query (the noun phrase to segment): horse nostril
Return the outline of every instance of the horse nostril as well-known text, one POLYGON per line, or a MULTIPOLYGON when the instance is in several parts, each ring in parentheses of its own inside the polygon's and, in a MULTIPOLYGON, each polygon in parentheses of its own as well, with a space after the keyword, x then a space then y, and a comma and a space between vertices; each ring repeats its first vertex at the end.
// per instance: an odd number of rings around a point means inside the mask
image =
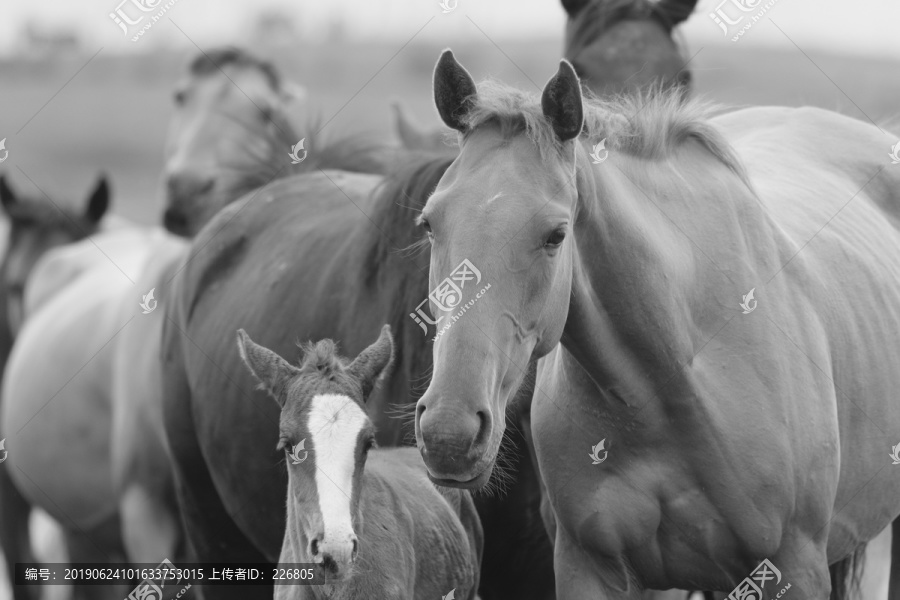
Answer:
POLYGON ((319 546, 318 539, 313 539, 310 544, 310 552, 313 557, 317 556, 319 551, 319 546))
POLYGON ((322 567, 333 574, 338 571, 338 566, 329 553, 324 553, 322 561, 322 567))
POLYGON ((352 541, 352 559, 356 557, 358 553, 358 548, 359 546, 358 541, 355 537, 352 541))
POLYGON ((478 411, 476 414, 479 420, 479 427, 474 442, 474 447, 480 447, 487 444, 490 433, 490 426, 491 422, 490 415, 482 411, 478 411))

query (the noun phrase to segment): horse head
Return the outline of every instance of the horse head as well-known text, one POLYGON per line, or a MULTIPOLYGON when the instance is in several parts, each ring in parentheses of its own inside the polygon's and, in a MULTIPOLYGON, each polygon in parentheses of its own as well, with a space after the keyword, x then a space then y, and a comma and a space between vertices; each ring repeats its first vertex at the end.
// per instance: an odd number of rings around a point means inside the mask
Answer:
POLYGON ((216 212, 241 195, 266 183, 285 165, 290 146, 298 142, 286 115, 288 104, 303 95, 302 88, 282 79, 273 66, 239 49, 226 48, 212 51, 197 57, 190 66, 187 76, 178 85, 174 94, 175 110, 167 135, 164 173, 166 196, 164 224, 171 232, 189 237, 194 235, 216 212))
POLYGON ((59 206, 46 196, 19 197, 1 176, 0 179, 0 205, 10 220, 9 243, 0 268, 0 285, 4 289, 0 293, 6 300, 7 306, 6 315, 1 316, 7 320, 11 332, 15 334, 21 325, 24 318, 23 295, 26 281, 39 258, 52 248, 82 239, 96 232, 99 224, 109 205, 109 187, 105 176, 100 176, 94 189, 89 196, 86 208, 81 212, 59 206))
POLYGON ((389 326, 385 325, 377 341, 363 351, 352 363, 338 356, 333 340, 323 340, 303 346, 299 365, 293 365, 271 350, 253 342, 242 328, 238 333, 238 344, 241 357, 262 388, 275 398, 281 408, 278 449, 285 449, 288 466, 288 517, 281 559, 290 562, 315 562, 325 578, 337 581, 345 579, 350 575, 359 550, 358 528, 360 523, 360 486, 368 452, 374 445, 374 427, 366 412, 365 403, 377 383, 389 373, 393 355, 393 343, 389 326))
POLYGON ((649 0, 561 0, 567 15, 564 55, 572 64, 576 72, 596 95, 602 95, 645 88, 652 85, 680 86, 686 94, 691 87, 691 73, 685 68, 686 61, 673 37, 673 28, 688 18, 696 5, 696 0, 663 0, 656 2, 649 0))

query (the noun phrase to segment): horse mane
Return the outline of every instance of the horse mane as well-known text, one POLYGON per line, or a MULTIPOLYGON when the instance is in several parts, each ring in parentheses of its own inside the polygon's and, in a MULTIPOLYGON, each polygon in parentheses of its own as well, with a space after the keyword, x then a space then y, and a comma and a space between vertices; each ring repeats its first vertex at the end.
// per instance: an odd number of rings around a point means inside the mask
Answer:
POLYGON ((374 191, 376 210, 370 218, 374 227, 370 229, 369 249, 367 271, 373 278, 389 260, 393 254, 403 251, 416 252, 427 239, 422 228, 415 226, 415 219, 420 213, 426 202, 454 158, 443 156, 429 156, 398 167, 389 173, 374 191))
MULTIPOLYGON (((697 141, 718 160, 750 187, 749 179, 742 164, 728 142, 708 120, 721 107, 695 98, 686 100, 677 88, 664 88, 659 84, 648 90, 600 98, 588 91, 584 92, 584 126, 580 138, 599 141, 605 138, 607 150, 623 152, 646 160, 658 160, 670 157, 679 146, 691 139, 697 141)), ((539 98, 535 95, 489 80, 479 85, 472 107, 462 119, 469 131, 489 122, 499 125, 505 138, 524 133, 536 144, 544 159, 559 152, 560 146, 550 123, 544 116, 539 98)))

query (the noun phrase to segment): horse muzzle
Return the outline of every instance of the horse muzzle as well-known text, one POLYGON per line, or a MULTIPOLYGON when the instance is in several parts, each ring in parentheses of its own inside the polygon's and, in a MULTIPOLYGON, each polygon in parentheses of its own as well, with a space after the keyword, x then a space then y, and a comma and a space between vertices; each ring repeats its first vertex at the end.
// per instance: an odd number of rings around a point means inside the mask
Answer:
POLYGON ((437 484, 450 487, 479 488, 488 482, 493 467, 492 436, 493 431, 491 411, 486 407, 482 410, 472 410, 461 403, 442 401, 426 393, 417 403, 415 426, 417 443, 431 479, 437 484))

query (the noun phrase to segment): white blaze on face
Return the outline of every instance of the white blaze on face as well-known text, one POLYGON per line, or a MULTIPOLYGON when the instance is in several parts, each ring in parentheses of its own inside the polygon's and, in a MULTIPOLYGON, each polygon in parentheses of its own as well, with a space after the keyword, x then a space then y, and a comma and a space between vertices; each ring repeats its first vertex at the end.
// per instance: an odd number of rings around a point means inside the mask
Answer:
POLYGON ((366 414, 356 402, 344 395, 324 394, 313 397, 309 415, 308 430, 311 434, 316 466, 315 479, 320 510, 323 520, 325 544, 346 542, 354 534, 350 508, 356 449, 359 433, 368 421, 366 414))

